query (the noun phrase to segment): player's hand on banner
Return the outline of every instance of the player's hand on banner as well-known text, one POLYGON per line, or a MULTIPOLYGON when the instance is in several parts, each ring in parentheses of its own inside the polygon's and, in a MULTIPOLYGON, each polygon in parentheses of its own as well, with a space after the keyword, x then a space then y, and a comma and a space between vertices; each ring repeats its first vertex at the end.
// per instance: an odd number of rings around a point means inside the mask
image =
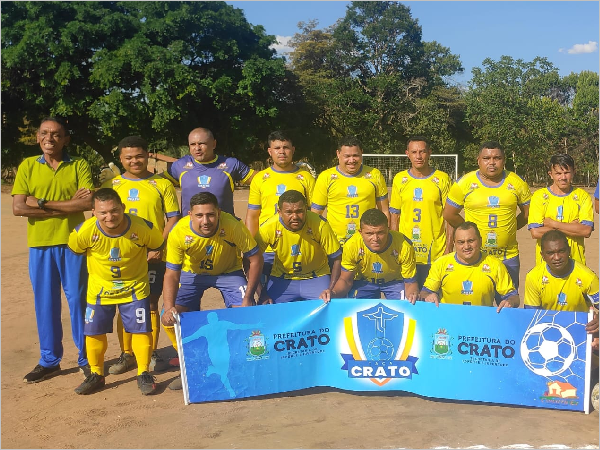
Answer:
POLYGON ((120 169, 112 162, 108 162, 108 166, 104 166, 101 170, 99 176, 99 180, 101 184, 102 184, 111 179, 112 179, 121 174, 121 173, 120 169))
POLYGON ((161 321, 164 326, 172 326, 176 323, 174 315, 178 313, 175 307, 172 307, 167 310, 164 311, 161 317, 161 321))
POLYGON ((319 298, 323 300, 325 304, 326 303, 329 303, 331 299, 331 291, 330 289, 326 289, 320 294, 319 298))
POLYGON ((437 294, 438 293, 433 292, 424 297, 424 301, 426 302, 435 303, 436 307, 439 307, 439 298, 437 294))
POLYGON ((589 322, 587 323, 586 328, 586 332, 589 334, 597 334, 599 331, 599 321, 598 312, 596 311, 592 308, 589 309, 593 312, 594 312, 593 319, 589 322))
POLYGON ((510 300, 506 299, 508 300, 502 300, 499 305, 497 309, 498 314, 503 308, 512 308, 513 306, 510 300))

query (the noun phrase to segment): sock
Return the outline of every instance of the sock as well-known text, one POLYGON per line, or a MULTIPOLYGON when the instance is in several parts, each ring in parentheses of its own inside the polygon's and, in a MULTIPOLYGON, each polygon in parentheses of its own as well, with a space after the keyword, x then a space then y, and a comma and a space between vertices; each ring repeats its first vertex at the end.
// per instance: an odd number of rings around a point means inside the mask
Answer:
POLYGON ((134 354, 133 353, 132 346, 132 335, 124 330, 122 319, 121 315, 119 313, 117 320, 117 333, 120 345, 121 351, 130 355, 134 354))
POLYGON ((90 364, 91 372, 104 376, 104 359, 105 353, 108 347, 107 338, 106 334, 98 335, 86 336, 86 351, 89 364, 90 364))
POLYGON ((152 337, 152 349, 153 351, 157 349, 160 331, 160 316, 158 311, 151 310, 152 337))
POLYGON ((176 351, 177 350, 178 350, 175 331, 173 326, 164 326, 164 330, 176 351))
POLYGON ((152 333, 148 332, 149 333, 137 333, 133 334, 132 339, 132 345, 134 350, 134 354, 136 358, 138 366, 138 375, 149 371, 149 364, 151 359, 152 349, 152 333))

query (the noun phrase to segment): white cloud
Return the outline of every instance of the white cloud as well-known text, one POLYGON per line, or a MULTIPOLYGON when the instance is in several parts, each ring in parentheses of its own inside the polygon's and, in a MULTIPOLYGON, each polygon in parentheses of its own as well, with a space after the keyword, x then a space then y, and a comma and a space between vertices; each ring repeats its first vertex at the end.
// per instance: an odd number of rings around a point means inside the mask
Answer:
POLYGON ((276 37, 277 41, 277 44, 273 44, 270 48, 275 49, 279 55, 283 55, 283 54, 292 52, 293 48, 288 45, 289 41, 291 40, 292 36, 281 36, 277 35, 276 37))
POLYGON ((592 53, 597 51, 598 49, 598 43, 594 41, 589 41, 588 43, 584 44, 576 44, 568 50, 568 53, 571 54, 592 53))

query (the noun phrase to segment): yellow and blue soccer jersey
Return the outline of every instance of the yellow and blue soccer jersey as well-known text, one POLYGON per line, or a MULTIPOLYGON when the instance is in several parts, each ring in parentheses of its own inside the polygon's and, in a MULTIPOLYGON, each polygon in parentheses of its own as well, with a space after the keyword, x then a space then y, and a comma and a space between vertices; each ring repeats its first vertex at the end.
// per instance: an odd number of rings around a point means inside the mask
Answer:
POLYGON ((336 237, 328 222, 317 214, 307 211, 306 216, 306 221, 303 228, 297 232, 287 229, 280 220, 279 215, 273 216, 261 225, 256 237, 258 245, 263 251, 269 246, 274 250, 275 256, 271 276, 295 280, 304 280, 330 274, 328 258, 335 258, 341 255, 341 249, 336 237))
POLYGON ((352 176, 342 174, 336 167, 323 171, 318 177, 314 188, 311 207, 320 211, 327 209, 327 219, 341 244, 351 237, 358 229, 361 215, 367 210, 376 207, 376 202, 387 199, 387 186, 385 180, 378 169, 363 165, 357 173, 352 176))
POLYGON ((160 175, 154 174, 149 177, 144 179, 129 179, 122 175, 116 177, 104 183, 101 187, 114 189, 119 195, 126 207, 125 211, 130 214, 139 216, 151 222, 162 232, 165 226, 165 216, 168 218, 179 215, 179 207, 175 190, 172 183, 160 175))
POLYGON ((248 209, 256 210, 260 210, 259 223, 261 224, 276 213, 277 215, 279 198, 286 190, 296 190, 300 192, 305 196, 307 207, 310 207, 312 193, 314 188, 315 180, 311 173, 294 165, 294 170, 290 172, 282 172, 270 167, 260 172, 253 178, 251 183, 248 203, 248 209))
POLYGON ((416 282, 416 268, 415 253, 411 242, 401 232, 390 231, 388 237, 388 243, 386 248, 379 252, 374 252, 367 246, 359 233, 352 236, 345 244, 342 256, 342 270, 355 273, 355 280, 365 280, 375 284, 383 284, 393 281, 416 282))
POLYGON ((451 206, 465 209, 465 220, 474 222, 478 227, 483 239, 483 252, 504 260, 518 256, 518 246, 516 236, 517 229, 516 212, 517 206, 523 206, 529 204, 531 197, 530 189, 526 182, 513 172, 505 171, 501 184, 495 187, 486 186, 479 176, 479 171, 474 171, 467 174, 460 179, 451 187, 447 201, 451 206))
POLYGON ((562 277, 558 277, 552 274, 545 262, 536 265, 526 276, 524 303, 524 308, 533 308, 549 310, 571 311, 588 312, 591 304, 598 308, 599 288, 599 280, 597 275, 591 270, 579 262, 572 260, 570 273, 562 277))
MULTIPOLYGON (((568 223, 572 222, 576 220, 580 223, 594 228, 594 215, 591 197, 584 190, 577 188, 573 188, 569 194, 563 195, 556 195, 548 188, 536 190, 531 199, 528 223, 528 229, 542 227, 545 217, 553 219, 559 222, 568 223)), ((585 265, 585 250, 584 237, 573 237, 567 236, 571 252, 570 253, 571 258, 585 265)), ((538 239, 536 245, 536 264, 543 262, 541 255, 540 239, 538 239)))
POLYGON ((517 294, 506 267, 498 258, 482 253, 478 263, 467 265, 458 261, 454 252, 443 256, 433 263, 423 289, 430 292, 437 292, 441 303, 460 304, 483 306, 493 306, 496 292, 504 299, 517 294))
POLYGON ((217 230, 212 236, 206 237, 199 234, 192 229, 190 216, 183 217, 171 230, 167 243, 166 267, 175 271, 181 271, 195 274, 222 275, 242 269, 242 263, 241 254, 247 257, 254 255, 259 251, 256 242, 242 222, 230 214, 221 211, 217 230))
POLYGON ((389 209, 391 213, 400 214, 399 232, 410 238, 413 244, 417 264, 430 264, 444 254, 446 244, 446 231, 442 213, 452 182, 450 178, 445 172, 435 170, 426 178, 415 178, 408 170, 397 173, 394 178, 389 209))
POLYGON ((68 246, 75 253, 86 254, 89 276, 87 294, 87 302, 91 304, 109 305, 126 303, 148 297, 150 293, 148 276, 147 251, 161 249, 165 243, 160 231, 151 222, 136 216, 125 214, 123 219, 130 222, 125 232, 118 236, 108 236, 102 230, 95 217, 90 218, 75 228, 70 234, 68 246))

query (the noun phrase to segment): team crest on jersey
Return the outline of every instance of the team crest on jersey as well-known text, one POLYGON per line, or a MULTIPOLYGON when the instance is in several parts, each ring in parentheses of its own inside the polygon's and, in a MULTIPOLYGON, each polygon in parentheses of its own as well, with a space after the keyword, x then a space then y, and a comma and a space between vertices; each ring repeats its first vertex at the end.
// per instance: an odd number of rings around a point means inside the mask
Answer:
POLYGON ((295 244, 291 246, 291 256, 297 256, 301 255, 300 248, 301 247, 297 244, 295 244))
POLYGON ((482 267, 482 272, 487 272, 488 274, 491 270, 489 265, 487 264, 483 264, 482 267))
POLYGON ((307 231, 305 232, 309 235, 312 235, 313 233, 312 229, 311 227, 307 227, 307 231))
POLYGON ((109 254, 109 261, 114 262, 121 261, 121 255, 120 250, 117 246, 117 248, 111 248, 109 254))
POLYGON ((93 234, 91 238, 91 242, 94 243, 98 241, 99 239, 99 235, 97 234, 93 234))
POLYGON ((367 172, 366 174, 365 172, 364 178, 368 179, 372 178, 372 176, 371 172, 367 172))
POLYGON ((270 175, 267 171, 266 174, 265 172, 262 178, 264 179, 262 180, 265 180, 270 177, 270 175))
POLYGON ((401 183, 403 184, 408 182, 408 177, 404 177, 401 179, 401 183))
POLYGON ((209 256, 212 254, 214 247, 213 245, 208 245, 205 250, 206 250, 206 255, 209 256))
POLYGON ((464 295, 472 295, 473 293, 473 282, 469 280, 466 280, 462 282, 462 287, 461 294, 464 295))
POLYGON ((499 206, 499 197, 495 196, 489 196, 488 199, 488 207, 494 208, 498 208, 499 206))
POLYGON ((364 256, 365 252, 363 248, 359 248, 358 253, 359 256, 364 256))
POLYGON ((184 245, 191 245, 194 240, 194 237, 190 235, 186 235, 184 239, 184 245))
POLYGON ((137 235, 135 232, 132 232, 130 236, 130 239, 133 241, 135 241, 139 239, 138 233, 137 235))
POLYGON ((397 258, 399 256, 399 252, 395 249, 393 249, 391 253, 392 257, 397 258))
POLYGON ((564 293, 562 292, 558 294, 557 299, 558 304, 563 306, 567 305, 567 295, 564 293))
POLYGON ((382 266, 383 265, 379 262, 374 262, 372 265, 372 273, 378 273, 376 274, 383 273, 382 266))
POLYGON ((148 180, 148 183, 154 186, 157 186, 157 184, 156 180, 148 180))
POLYGON ((297 177, 297 179, 302 181, 304 180, 304 176, 302 174, 298 174, 297 177))
POLYGON ((576 281, 576 285, 581 288, 582 286, 582 280, 579 278, 577 278, 576 281))
POLYGON ((133 188, 129 190, 127 201, 138 201, 140 200, 139 195, 139 190, 134 188, 133 188))
POLYGON ((226 162, 222 162, 224 163, 221 163, 215 168, 220 169, 222 170, 227 168, 226 162))
POLYGON ((454 266, 451 262, 450 264, 448 264, 445 270, 447 272, 452 272, 454 270, 454 266))
POLYGON ((278 185, 277 184, 276 190, 276 194, 278 197, 282 195, 286 190, 286 185, 282 184, 278 185))
POLYGON ((113 177, 112 184, 115 185, 120 184, 121 180, 122 179, 114 178, 113 177))
POLYGON ((276 237, 278 238, 282 236, 282 231, 278 229, 275 232, 276 237))
POLYGON ((354 198, 358 197, 357 191, 357 187, 353 185, 347 187, 347 197, 352 198, 354 198))
POLYGON ((548 200, 549 199, 549 195, 547 193, 543 193, 542 197, 543 197, 544 200, 548 200))
POLYGON ((193 162, 189 161, 191 162, 187 162, 184 166, 184 169, 189 169, 194 167, 193 162))
POLYGON ((564 218, 564 213, 563 215, 564 208, 563 210, 563 205, 558 205, 557 208, 556 220, 558 221, 562 221, 564 218))
POLYGON ((334 173, 332 173, 330 178, 333 180, 334 180, 338 179, 338 175, 334 173))
POLYGON ((473 183, 470 185, 470 189, 477 189, 479 187, 477 183, 473 183))
POLYGON ((211 187, 210 186, 211 177, 206 175, 202 175, 197 178, 198 182, 198 187, 205 188, 211 187))
POLYGON ((543 275, 542 278, 541 283, 545 285, 545 284, 549 284, 549 278, 547 276, 543 275))
POLYGON ((515 190, 514 186, 510 183, 507 183, 507 190, 515 190))
POLYGON ((413 201, 423 201, 423 193, 422 188, 418 187, 414 189, 413 197, 413 201))
POLYGON ((219 233, 220 234, 218 235, 222 237, 226 235, 225 229, 221 229, 219 233))
POLYGON ((433 178, 432 176, 432 182, 436 184, 436 185, 439 184, 440 181, 439 178, 434 176, 433 178))
POLYGON ((579 199, 577 194, 574 194, 572 198, 573 198, 574 201, 578 201, 579 199))

